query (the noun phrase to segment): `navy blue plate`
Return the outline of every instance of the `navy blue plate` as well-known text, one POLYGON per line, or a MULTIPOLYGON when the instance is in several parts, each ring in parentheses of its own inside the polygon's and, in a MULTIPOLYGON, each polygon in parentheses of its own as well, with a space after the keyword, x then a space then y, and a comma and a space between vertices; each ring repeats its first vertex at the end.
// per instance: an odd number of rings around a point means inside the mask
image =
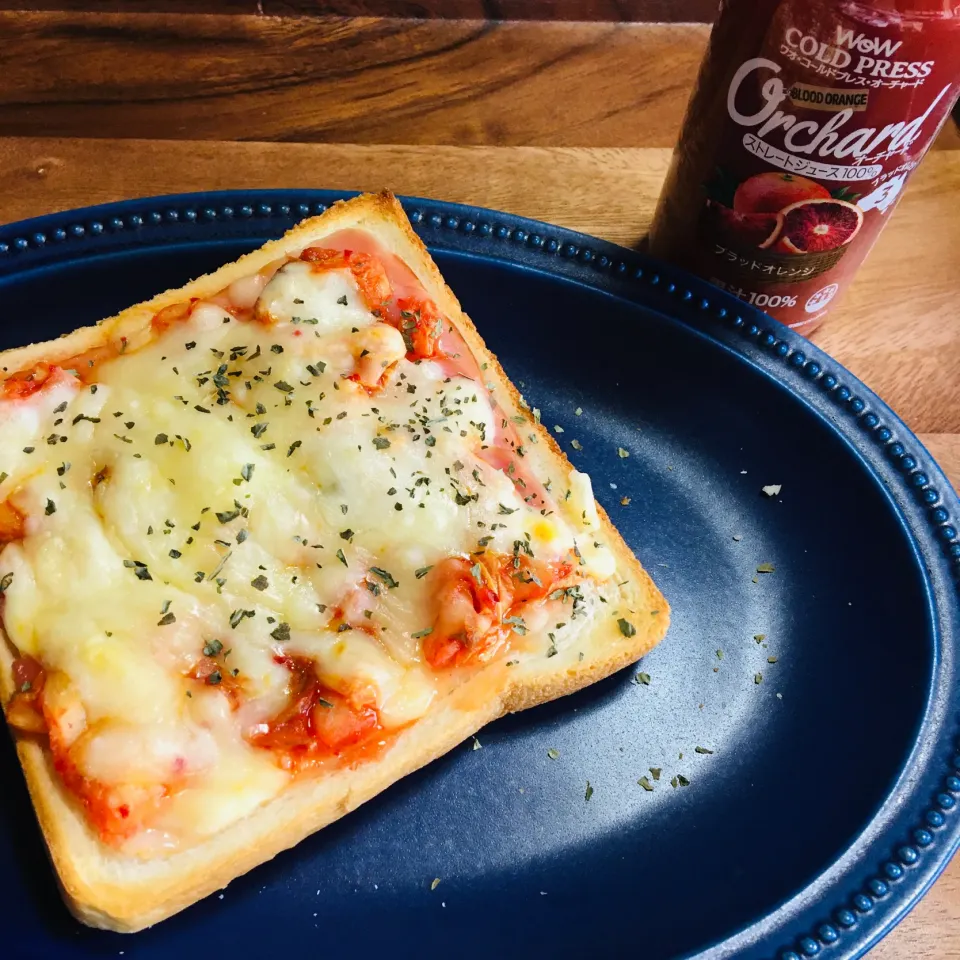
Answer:
MULTIPOLYGON (((486 340, 578 467, 591 472, 597 495, 673 605, 668 638, 641 664, 649 685, 628 670, 570 698, 495 723, 472 741, 400 783, 353 814, 169 921, 131 938, 89 930, 72 921, 60 903, 10 743, 0 741, 0 862, 5 880, 0 909, 6 957, 125 957, 313 955, 507 957, 620 955, 773 958, 858 957, 901 918, 939 873, 960 841, 957 641, 960 505, 947 480, 914 436, 875 395, 814 346, 721 292, 630 251, 547 225, 474 208, 408 199, 410 217, 486 340), (760 492, 767 484, 783 484, 777 497, 760 492)), ((45 217, 0 230, 0 348, 56 336, 224 263, 338 198, 327 191, 201 194, 132 201, 45 217)))

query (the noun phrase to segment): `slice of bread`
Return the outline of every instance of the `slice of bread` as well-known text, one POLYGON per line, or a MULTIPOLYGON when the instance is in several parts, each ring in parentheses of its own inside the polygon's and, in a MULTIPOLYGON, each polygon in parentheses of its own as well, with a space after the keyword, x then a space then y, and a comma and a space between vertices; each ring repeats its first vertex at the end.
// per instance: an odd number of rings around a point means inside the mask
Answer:
MULTIPOLYGON (((73 795, 62 786, 44 739, 13 731, 30 794, 68 906, 83 923, 119 931, 136 931, 172 915, 350 811, 401 778, 456 746, 493 719, 573 692, 635 662, 663 638, 669 624, 669 606, 601 509, 599 535, 616 558, 616 572, 603 586, 610 611, 630 620, 627 629, 615 615, 596 620, 577 646, 553 656, 522 657, 507 666, 502 657, 474 673, 432 705, 423 717, 402 730, 375 759, 314 776, 303 774, 277 796, 204 841, 166 856, 143 859, 123 854, 101 842, 73 795)), ((0 357, 4 378, 42 361, 54 363, 106 344, 118 345, 122 338, 131 352, 151 337, 151 318, 165 307, 193 298, 208 298, 235 282, 344 228, 366 231, 407 265, 442 312, 459 330, 493 387, 504 416, 524 419, 524 433, 538 436, 527 448, 528 465, 535 476, 568 476, 572 468, 548 431, 532 418, 527 407, 463 310, 393 196, 387 193, 340 202, 323 215, 303 222, 280 239, 176 290, 167 291, 93 327, 79 329, 55 341, 9 350, 0 357)), ((6 706, 14 695, 11 667, 18 651, 8 642, 0 644, 0 693, 6 706)))

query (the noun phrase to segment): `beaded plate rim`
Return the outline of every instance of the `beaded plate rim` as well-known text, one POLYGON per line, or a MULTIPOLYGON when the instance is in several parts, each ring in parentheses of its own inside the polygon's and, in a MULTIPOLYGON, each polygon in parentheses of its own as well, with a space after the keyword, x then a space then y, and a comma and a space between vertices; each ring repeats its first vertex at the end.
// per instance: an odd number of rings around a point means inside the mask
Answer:
MULTIPOLYGON (((852 374, 813 345, 758 310, 680 270, 623 247, 547 223, 482 208, 411 197, 399 197, 419 236, 433 249, 476 254, 558 275, 632 299, 690 326, 774 376, 783 385, 820 408, 828 398, 840 418, 831 425, 864 455, 867 439, 883 454, 900 481, 898 507, 916 537, 909 515, 926 520, 927 536, 918 536, 918 551, 926 561, 927 585, 946 640, 960 628, 960 499, 927 450, 891 409, 852 374)), ((950 755, 944 769, 935 770, 932 755, 916 774, 929 784, 932 797, 918 822, 892 824, 878 831, 876 816, 849 848, 865 840, 873 847, 885 841, 884 832, 898 833, 890 854, 873 863, 868 880, 842 895, 829 880, 825 891, 816 889, 847 852, 788 901, 729 936, 688 956, 702 958, 735 955, 790 960, 819 956, 850 958, 861 956, 898 923, 929 888, 960 844, 960 739, 955 731, 941 747, 950 755), (777 918, 792 905, 799 916, 777 918)), ((114 249, 214 239, 252 240, 251 221, 261 222, 265 239, 305 217, 323 213, 334 201, 356 195, 353 191, 303 190, 228 190, 128 200, 46 215, 0 227, 0 278, 58 261, 62 254, 95 255, 114 249)), ((958 705, 960 683, 940 693, 958 705)), ((929 708, 917 736, 920 741, 931 721, 929 708)))

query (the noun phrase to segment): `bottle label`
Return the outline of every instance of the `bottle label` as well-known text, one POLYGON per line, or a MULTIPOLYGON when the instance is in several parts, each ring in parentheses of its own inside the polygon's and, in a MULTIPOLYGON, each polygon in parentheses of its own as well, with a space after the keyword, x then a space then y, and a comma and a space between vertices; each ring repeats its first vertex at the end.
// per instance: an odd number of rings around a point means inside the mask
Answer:
POLYGON ((702 184, 705 196, 698 223, 699 271, 713 282, 794 327, 810 327, 818 321, 866 255, 897 202, 907 180, 944 122, 960 89, 957 74, 957 31, 863 7, 860 3, 817 0, 784 0, 775 10, 760 51, 737 67, 726 89, 715 92, 727 115, 712 177, 702 184))

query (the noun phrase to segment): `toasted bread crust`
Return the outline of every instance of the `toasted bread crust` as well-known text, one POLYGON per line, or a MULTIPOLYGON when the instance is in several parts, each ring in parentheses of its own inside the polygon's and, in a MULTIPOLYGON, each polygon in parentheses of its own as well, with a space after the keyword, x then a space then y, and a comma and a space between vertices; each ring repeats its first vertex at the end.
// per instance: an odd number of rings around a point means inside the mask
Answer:
MULTIPOLYGON (((587 642, 589 653, 580 661, 569 650, 538 664, 527 662, 512 670, 496 663, 465 682, 420 720, 402 732, 379 759, 317 778, 299 780, 251 815, 201 843, 161 859, 144 861, 119 854, 101 843, 56 775, 41 739, 15 733, 17 750, 40 824, 69 909, 86 924, 123 932, 137 931, 175 913, 352 810, 404 776, 445 753, 495 718, 574 692, 634 662, 661 640, 669 624, 669 606, 600 507, 603 539, 616 557, 620 596, 613 599, 635 612, 636 635, 626 638, 612 620, 599 623, 587 642)), ((0 367, 6 376, 44 361, 55 363, 124 337, 133 348, 150 336, 150 320, 161 308, 194 297, 202 299, 337 230, 354 227, 368 231, 412 269, 429 295, 460 331, 496 390, 497 400, 509 416, 522 414, 525 404, 493 355, 487 349, 391 193, 381 193, 338 203, 323 215, 301 223, 282 238, 178 289, 166 291, 113 317, 50 342, 13 349, 0 354, 0 367)), ((527 455, 544 472, 569 471, 570 465, 548 430, 531 421, 526 428, 540 438, 527 455)), ((8 641, 0 644, 0 693, 5 704, 13 696, 11 666, 16 651, 8 641)))

